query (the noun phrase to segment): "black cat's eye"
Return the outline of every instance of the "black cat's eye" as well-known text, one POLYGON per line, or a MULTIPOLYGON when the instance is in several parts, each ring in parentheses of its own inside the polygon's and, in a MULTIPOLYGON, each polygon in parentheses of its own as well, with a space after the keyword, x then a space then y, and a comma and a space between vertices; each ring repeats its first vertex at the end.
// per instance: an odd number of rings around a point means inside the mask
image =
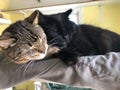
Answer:
POLYGON ((58 34, 61 34, 59 33, 61 32, 57 31, 58 34))

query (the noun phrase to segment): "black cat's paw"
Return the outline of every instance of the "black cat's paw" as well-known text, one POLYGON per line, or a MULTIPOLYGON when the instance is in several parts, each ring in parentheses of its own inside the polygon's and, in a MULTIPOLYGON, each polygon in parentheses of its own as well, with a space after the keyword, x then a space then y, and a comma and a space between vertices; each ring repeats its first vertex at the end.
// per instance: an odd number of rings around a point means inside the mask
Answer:
POLYGON ((59 51, 58 55, 61 60, 67 65, 70 66, 71 65, 75 65, 77 63, 78 59, 77 58, 78 56, 76 52, 71 50, 66 49, 62 49, 64 50, 59 51))

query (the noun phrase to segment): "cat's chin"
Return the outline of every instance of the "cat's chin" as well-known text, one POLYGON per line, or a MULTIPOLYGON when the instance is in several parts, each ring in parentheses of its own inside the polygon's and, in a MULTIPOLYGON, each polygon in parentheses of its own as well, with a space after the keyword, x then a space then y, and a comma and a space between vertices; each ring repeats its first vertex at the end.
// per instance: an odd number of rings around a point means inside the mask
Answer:
POLYGON ((41 54, 41 55, 40 59, 44 59, 46 55, 47 54, 41 54))
POLYGON ((24 58, 16 61, 14 61, 14 63, 19 64, 23 64, 29 62, 27 61, 31 61, 24 58))
POLYGON ((40 60, 45 58, 46 54, 41 53, 41 54, 37 56, 32 60, 40 60))
POLYGON ((21 58, 15 61, 13 62, 17 64, 22 64, 26 63, 30 61, 41 60, 45 58, 46 56, 46 54, 42 53, 38 54, 37 56, 33 56, 31 60, 31 58, 26 58, 28 57, 21 58))

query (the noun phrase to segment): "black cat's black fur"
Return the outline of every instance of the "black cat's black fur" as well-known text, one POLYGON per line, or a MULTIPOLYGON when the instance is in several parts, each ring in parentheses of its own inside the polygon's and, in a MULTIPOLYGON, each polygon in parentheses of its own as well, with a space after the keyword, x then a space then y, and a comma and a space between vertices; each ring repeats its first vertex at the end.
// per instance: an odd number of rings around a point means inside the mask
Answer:
POLYGON ((68 19, 68 17, 72 10, 71 9, 63 13, 54 14, 50 15, 43 15, 40 11, 39 14, 39 24, 44 30, 48 38, 47 37, 48 41, 48 44, 50 44, 54 43, 54 46, 56 46, 62 49, 62 48, 66 47, 67 44, 70 40, 72 36, 73 32, 77 30, 77 25, 73 22, 68 19))
POLYGON ((54 43, 54 46, 56 46, 61 49, 59 53, 58 52, 58 57, 62 59, 65 63, 70 65, 76 63, 77 61, 77 57, 80 56, 96 55, 100 55, 104 54, 108 52, 116 52, 120 51, 120 35, 117 34, 113 32, 100 28, 95 26, 82 24, 83 25, 76 25, 74 22, 70 21, 68 17, 72 11, 71 9, 65 12, 51 15, 43 15, 40 11, 39 16, 39 25, 41 25, 45 32, 47 36, 48 42, 48 44, 50 44, 54 43))

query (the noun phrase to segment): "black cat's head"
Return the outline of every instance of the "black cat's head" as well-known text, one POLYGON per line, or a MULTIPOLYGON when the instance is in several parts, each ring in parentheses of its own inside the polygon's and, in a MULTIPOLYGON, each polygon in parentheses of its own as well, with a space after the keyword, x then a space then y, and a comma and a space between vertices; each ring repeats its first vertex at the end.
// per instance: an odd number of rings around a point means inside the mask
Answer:
POLYGON ((19 64, 21 63, 25 63, 29 61, 30 60, 43 59, 46 55, 48 47, 47 40, 46 36, 43 30, 38 24, 38 17, 39 13, 36 11, 34 12, 28 17, 22 21, 18 21, 12 24, 6 29, 5 30, 0 37, 0 47, 5 50, 8 56, 9 57, 10 57, 12 61, 19 64))
POLYGON ((58 47, 60 48, 64 48, 66 45, 70 40, 71 36, 74 31, 75 29, 76 31, 76 24, 69 20, 69 18, 68 18, 72 11, 72 9, 70 9, 65 12, 60 13, 56 14, 48 15, 43 15, 40 11, 39 14, 40 12, 39 17, 39 25, 41 25, 41 26, 44 30, 47 36, 48 42, 48 44, 53 44, 53 45, 58 47))

